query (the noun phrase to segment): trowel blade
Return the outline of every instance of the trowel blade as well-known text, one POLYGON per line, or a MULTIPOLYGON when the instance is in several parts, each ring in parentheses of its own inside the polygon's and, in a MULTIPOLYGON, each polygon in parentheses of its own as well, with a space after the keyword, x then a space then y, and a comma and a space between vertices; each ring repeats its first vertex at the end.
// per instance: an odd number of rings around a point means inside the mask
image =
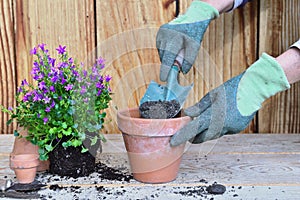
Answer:
POLYGON ((178 101, 181 107, 182 108, 185 101, 189 93, 189 92, 193 86, 193 84, 192 84, 188 86, 182 86, 179 84, 177 79, 179 71, 177 66, 173 66, 168 77, 166 85, 161 85, 155 82, 156 81, 151 81, 145 93, 140 102, 140 105, 148 101, 169 101, 174 100, 178 101))

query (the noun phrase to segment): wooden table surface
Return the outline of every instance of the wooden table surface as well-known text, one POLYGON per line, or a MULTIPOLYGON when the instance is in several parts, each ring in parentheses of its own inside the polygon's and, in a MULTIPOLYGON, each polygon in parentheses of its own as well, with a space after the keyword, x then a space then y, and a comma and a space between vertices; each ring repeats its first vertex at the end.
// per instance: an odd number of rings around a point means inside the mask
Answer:
MULTIPOLYGON (((37 176, 43 181, 47 180, 48 187, 38 192, 45 199, 127 199, 193 199, 263 199, 263 200, 270 199, 300 199, 300 134, 238 134, 234 135, 225 136, 219 139, 200 144, 188 144, 185 151, 178 176, 176 180, 172 182, 164 184, 145 184, 134 180, 126 181, 116 181, 101 179, 94 173, 88 177, 75 178, 65 178, 61 179, 57 176, 51 175, 45 172, 37 176), (226 192, 222 195, 214 195, 205 193, 205 188, 215 182, 226 186, 226 192), (65 189, 55 190, 50 186, 57 185, 65 189)), ((118 134, 106 135, 107 141, 103 146, 103 153, 98 155, 97 159, 108 166, 120 170, 127 174, 130 173, 130 169, 123 141, 122 136, 118 134)), ((14 139, 12 135, 0 135, 0 179, 10 179, 15 180, 13 171, 9 169, 9 153, 11 152, 14 139)))

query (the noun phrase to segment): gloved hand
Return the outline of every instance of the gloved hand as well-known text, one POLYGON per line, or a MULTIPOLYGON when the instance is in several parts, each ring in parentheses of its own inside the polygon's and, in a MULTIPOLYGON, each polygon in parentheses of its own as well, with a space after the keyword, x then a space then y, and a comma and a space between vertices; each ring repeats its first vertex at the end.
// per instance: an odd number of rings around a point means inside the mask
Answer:
POLYGON ((259 110, 263 101, 275 94, 290 88, 290 85, 283 70, 277 61, 272 57, 264 53, 263 52, 262 56, 243 73, 229 80, 211 91, 207 94, 197 103, 184 111, 186 115, 193 117, 192 121, 181 129, 172 137, 170 142, 171 146, 175 146, 187 141, 194 143, 199 143, 218 138, 226 134, 232 134, 237 133, 245 129, 253 118, 257 110, 259 110))
POLYGON ((219 16, 219 12, 213 7, 206 3, 197 0, 193 1, 188 9, 184 15, 182 15, 168 23, 161 26, 157 34, 156 41, 156 47, 157 47, 161 62, 160 77, 160 81, 166 81, 170 70, 172 66, 179 51, 183 49, 184 55, 183 59, 182 68, 183 73, 187 73, 190 69, 194 62, 197 56, 203 36, 211 20, 219 16))

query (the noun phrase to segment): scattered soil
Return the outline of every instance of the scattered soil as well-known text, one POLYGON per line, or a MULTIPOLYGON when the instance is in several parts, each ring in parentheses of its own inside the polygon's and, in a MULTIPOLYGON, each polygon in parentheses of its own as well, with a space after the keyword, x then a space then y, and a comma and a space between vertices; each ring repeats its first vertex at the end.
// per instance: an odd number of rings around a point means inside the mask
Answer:
POLYGON ((124 174, 123 172, 113 168, 109 167, 108 166, 100 162, 96 164, 95 168, 95 172, 97 172, 99 178, 102 179, 111 180, 124 181, 129 182, 132 178, 133 180, 133 176, 128 174, 124 174))
MULTIPOLYGON (((208 199, 212 200, 213 198, 212 199, 211 195, 219 195, 223 194, 226 190, 226 187, 223 185, 216 183, 211 184, 213 185, 205 186, 187 187, 187 190, 177 191, 173 192, 176 194, 179 194, 183 196, 194 197, 192 198, 198 199, 200 196, 201 198, 202 199, 208 199)), ((207 184, 207 181, 203 179, 199 181, 207 184)))
MULTIPOLYGON (((113 168, 110 167, 103 163, 99 162, 95 164, 95 166, 93 171, 96 172, 92 175, 85 178, 89 179, 93 176, 93 179, 102 181, 105 180, 116 181, 125 182, 129 182, 133 180, 133 176, 127 172, 125 173, 120 170, 113 168), (95 179, 94 174, 98 175, 97 176, 97 179, 95 179)), ((83 194, 86 194, 85 190, 86 188, 85 187, 77 186, 70 186, 66 187, 56 184, 51 184, 53 185, 50 185, 49 189, 57 193, 63 191, 74 194, 73 199, 80 199, 82 198, 78 198, 83 194)), ((95 188, 101 195, 101 200, 103 197, 103 195, 107 194, 108 195, 112 195, 111 190, 112 192, 112 188, 105 188, 102 186, 95 186, 95 188)), ((50 179, 52 175, 48 173, 44 173, 42 174, 38 174, 36 178, 43 182, 44 183, 47 179, 50 184, 50 179)), ((119 191, 114 191, 114 195, 118 196, 122 196, 126 191, 123 187, 124 186, 121 186, 119 191)), ((41 198, 43 200, 54 199, 54 196, 50 194, 46 195, 42 195, 41 198)), ((64 177, 56 178, 55 181, 60 181, 67 180, 70 178, 66 176, 62 176, 64 177)), ((76 182, 76 179, 74 179, 74 182, 76 182)), ((97 182, 93 183, 97 185, 97 182)))
MULTIPOLYGON (((38 174, 38 181, 45 182, 48 178, 48 183, 50 183, 49 192, 47 193, 41 194, 40 199, 45 200, 56 199, 59 193, 61 198, 63 194, 68 194, 72 195, 72 199, 131 199, 130 196, 132 196, 134 192, 139 192, 139 190, 144 189, 144 186, 140 187, 133 187, 127 188, 122 185, 119 187, 107 187, 96 184, 100 183, 105 180, 112 181, 116 181, 116 183, 120 183, 129 182, 134 178, 127 172, 110 167, 105 164, 101 163, 97 163, 95 167, 95 173, 85 178, 89 180, 94 179, 95 187, 75 186, 64 186, 56 184, 51 184, 52 181, 58 181, 62 182, 65 180, 69 180, 69 177, 61 177, 53 179, 53 175, 48 173, 38 174), (100 182, 96 181, 99 180, 100 182)), ((182 199, 200 199, 213 200, 216 195, 222 195, 226 190, 225 186, 221 185, 216 182, 207 186, 175 187, 171 187, 168 189, 170 193, 177 194, 179 198, 182 197, 182 199), (224 189, 222 194, 220 188, 224 189), (214 190, 218 189, 218 194, 214 190)), ((150 187, 149 190, 153 190, 138 199, 155 199, 161 197, 161 188, 150 187)), ((202 178, 199 182, 207 184, 208 182, 202 178)), ((235 193, 235 190, 229 188, 228 193, 235 193)), ((73 181, 75 184, 78 179, 74 179, 73 181)), ((166 186, 163 186, 165 191, 167 190, 166 186)), ((237 194, 233 194, 233 198, 237 196, 237 194)), ((83 178, 78 178, 82 181, 83 178)), ((239 190, 243 187, 238 187, 239 190)))
POLYGON ((180 104, 179 102, 175 100, 170 100, 172 101, 148 101, 141 104, 139 108, 140 112, 142 118, 153 119, 162 119, 173 118, 180 110, 180 104))

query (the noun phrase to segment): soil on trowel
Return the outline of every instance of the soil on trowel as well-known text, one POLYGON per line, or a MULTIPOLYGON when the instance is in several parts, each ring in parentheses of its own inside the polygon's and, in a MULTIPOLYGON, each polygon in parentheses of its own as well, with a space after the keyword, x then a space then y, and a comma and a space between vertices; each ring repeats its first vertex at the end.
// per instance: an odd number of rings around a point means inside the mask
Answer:
POLYGON ((148 101, 141 104, 139 108, 140 112, 142 118, 153 119, 165 119, 170 118, 177 117, 177 113, 180 113, 180 104, 179 102, 175 100, 170 100, 172 101, 148 101))

